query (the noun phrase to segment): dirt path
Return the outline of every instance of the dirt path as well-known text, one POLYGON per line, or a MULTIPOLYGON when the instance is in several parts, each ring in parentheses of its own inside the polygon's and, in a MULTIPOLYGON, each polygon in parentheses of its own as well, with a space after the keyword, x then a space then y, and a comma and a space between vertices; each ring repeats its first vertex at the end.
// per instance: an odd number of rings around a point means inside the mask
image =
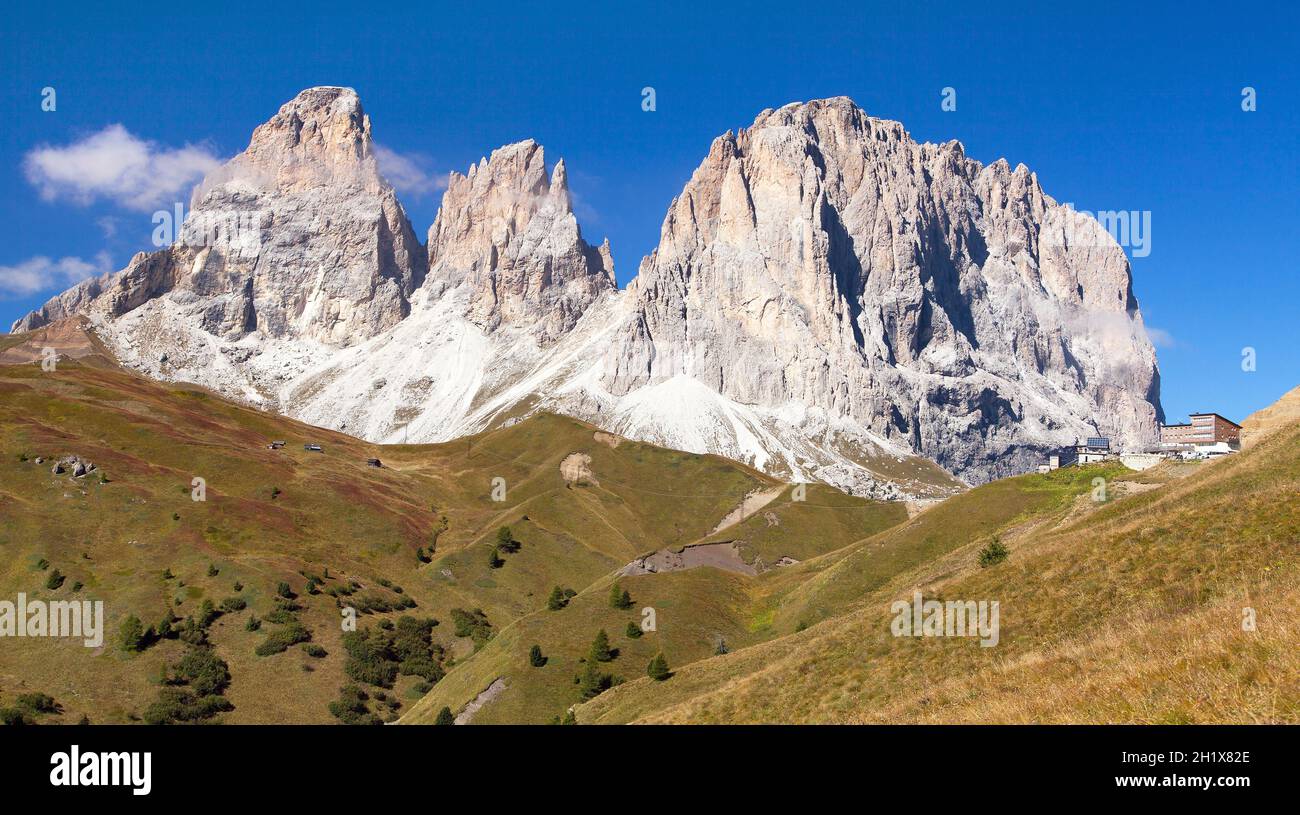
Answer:
POLYGON ((507 688, 504 678, 498 677, 456 716, 454 722, 457 725, 469 724, 476 713, 495 698, 507 688))
POLYGON ((746 519, 769 504, 783 493, 786 485, 779 485, 765 490, 756 490, 746 495, 742 502, 723 518, 709 534, 711 536, 746 519))

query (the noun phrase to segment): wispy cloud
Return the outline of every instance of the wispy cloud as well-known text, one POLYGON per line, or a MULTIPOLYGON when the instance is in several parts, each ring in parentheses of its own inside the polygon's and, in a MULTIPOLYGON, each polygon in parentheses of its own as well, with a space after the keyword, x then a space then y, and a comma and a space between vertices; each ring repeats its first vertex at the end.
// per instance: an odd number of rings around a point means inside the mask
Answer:
POLYGON ((0 266, 0 296, 7 297, 26 296, 45 290, 67 288, 82 280, 111 270, 111 259, 107 252, 100 252, 90 261, 70 256, 56 260, 43 256, 37 256, 12 266, 0 266))
POLYGON ((1170 348, 1175 347, 1176 343, 1175 339, 1168 331, 1149 325, 1145 327, 1147 335, 1153 345, 1158 348, 1170 348))
POLYGON ((429 195, 446 188, 448 181, 447 173, 435 173, 429 169, 431 161, 428 157, 417 153, 399 153, 382 145, 376 144, 374 150, 380 172, 397 191, 417 198, 429 195))
POLYGON ((66 199, 85 206, 98 200, 108 200, 132 210, 150 211, 166 203, 188 198, 187 191, 206 174, 221 165, 220 159, 205 147, 188 144, 179 148, 170 148, 136 137, 119 124, 112 124, 98 132, 65 146, 41 146, 30 151, 24 158, 24 174, 46 200, 66 199))

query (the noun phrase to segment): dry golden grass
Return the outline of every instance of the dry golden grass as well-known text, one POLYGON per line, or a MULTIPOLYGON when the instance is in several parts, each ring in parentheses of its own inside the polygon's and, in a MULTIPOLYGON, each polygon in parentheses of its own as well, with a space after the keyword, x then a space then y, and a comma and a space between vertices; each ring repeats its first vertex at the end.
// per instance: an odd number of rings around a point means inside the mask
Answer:
POLYGON ((1006 537, 1012 556, 1000 565, 981 570, 975 563, 978 540, 927 560, 864 592, 856 609, 798 633, 727 655, 686 665, 668 682, 637 681, 616 689, 579 708, 580 722, 1220 722, 1300 720, 1300 652, 1296 626, 1300 541, 1300 429, 1293 426, 1270 436, 1247 452, 1200 467, 1190 476, 1090 507, 1085 499, 1049 524, 1028 522, 1006 537), (997 600, 1001 605, 1001 641, 996 647, 982 648, 971 638, 896 638, 890 634, 890 602, 908 597, 916 588, 928 599, 997 600), (1242 631, 1242 608, 1254 607, 1259 630, 1242 631))

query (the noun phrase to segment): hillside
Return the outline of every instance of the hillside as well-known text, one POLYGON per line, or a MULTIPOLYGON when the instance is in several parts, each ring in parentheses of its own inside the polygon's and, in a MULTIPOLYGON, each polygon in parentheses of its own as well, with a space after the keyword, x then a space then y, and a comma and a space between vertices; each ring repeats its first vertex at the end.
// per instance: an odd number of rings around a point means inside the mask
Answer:
MULTIPOLYGON (((1006 561, 983 569, 976 563, 983 536, 963 534, 890 574, 847 569, 848 556, 789 594, 851 597, 847 612, 797 633, 735 653, 699 660, 669 656, 676 674, 664 683, 642 678, 607 692, 576 710, 579 722, 1300 722, 1300 586, 1297 581, 1300 550, 1300 426, 1292 420, 1243 453, 1194 467, 1165 465, 1138 475, 1101 505, 1084 496, 1063 516, 1039 512, 1000 536, 1011 552, 1006 561), (987 649, 971 638, 891 636, 891 604, 917 590, 926 598, 1000 602, 1000 640, 987 649), (1253 615, 1256 630, 1244 630, 1246 616, 1253 615)), ((916 521, 964 507, 987 509, 995 495, 1021 478, 982 486, 876 538, 922 537, 916 521)))
POLYGON ((113 367, 92 343, 49 373, 34 363, 0 366, 0 598, 104 600, 106 640, 95 650, 69 639, 11 638, 0 671, 0 711, 24 694, 47 693, 61 706, 38 721, 152 722, 164 711, 203 711, 197 721, 314 722, 356 721, 433 722, 446 707, 464 723, 552 722, 572 711, 579 722, 1296 721, 1297 564, 1300 427, 1279 407, 1266 432, 1242 454, 1207 463, 1170 463, 1136 474, 1111 463, 1001 479, 911 513, 903 504, 850 497, 822 484, 795 489, 727 459, 668 450, 614 436, 574 419, 540 413, 484 434, 441 445, 376 445, 229 402, 202 389, 159 384, 113 367), (983 648, 972 638, 894 638, 890 605, 920 590, 925 598, 999 601, 1001 627, 996 647, 983 648), (216 692, 176 708, 157 704, 202 685, 213 656, 226 667, 216 692), (125 649, 119 632, 130 615, 172 634, 125 649), (981 569, 977 555, 995 540, 1009 548, 1007 560, 981 569), (646 677, 646 665, 663 652, 674 675, 659 683, 646 677), (72 456, 95 465, 84 476, 51 470, 72 456), (612 648, 607 661, 586 662, 601 629, 612 648), (344 634, 340 609, 358 609, 357 634, 344 634), (1243 608, 1253 608, 1258 630, 1242 631, 1243 608), (549 597, 556 586, 570 590, 552 610, 549 597), (628 602, 610 601, 615 583, 628 602))
MULTIPOLYGON (((780 487, 765 475, 718 457, 672 451, 613 437, 575 420, 542 413, 499 430, 441 445, 380 446, 232 403, 198 388, 165 385, 123 372, 89 349, 83 360, 62 359, 53 373, 33 364, 0 366, 0 598, 104 600, 106 642, 96 650, 67 639, 9 639, 0 669, 0 709, 20 693, 53 695, 64 711, 46 720, 137 721, 162 690, 158 678, 189 651, 182 638, 164 638, 134 654, 120 648, 118 630, 130 614, 154 627, 171 612, 179 619, 204 616, 204 601, 232 609, 212 620, 205 637, 232 677, 223 695, 234 707, 219 718, 233 722, 330 722, 329 704, 347 681, 340 606, 361 608, 358 628, 378 630, 404 616, 437 620, 428 645, 436 676, 469 658, 479 641, 543 607, 554 584, 584 590, 637 556, 703 539, 751 493, 780 487), (254 653, 267 639, 301 631, 310 632, 310 641, 264 657, 254 653), (490 626, 457 636, 454 609, 483 611, 490 626), (54 464, 72 455, 95 466, 86 476, 51 472, 54 464), (502 525, 513 532, 493 567, 488 560, 502 525), (494 479, 504 479, 504 501, 493 501, 494 479), (203 501, 193 500, 195 478, 203 479, 203 501), (257 631, 245 630, 251 615, 263 622, 257 631), (276 597, 282 581, 293 598, 276 597)), ((785 523, 800 538, 819 539, 828 516, 872 517, 873 529, 903 518, 902 507, 841 496, 838 509, 785 523)), ((371 710, 389 717, 389 698, 405 706, 421 695, 419 677, 400 675, 391 689, 372 688, 371 710)), ((841 542, 849 531, 825 539, 841 542)))
MULTIPOLYGON (((621 653, 600 671, 630 682, 577 709, 601 711, 625 698, 635 704, 692 684, 690 677, 660 685, 643 680, 647 663, 662 650, 672 665, 691 664, 703 671, 751 656, 760 665, 784 652, 803 627, 856 610, 871 593, 921 565, 943 562, 946 555, 997 533, 1061 522, 1094 508, 1087 499, 1094 477, 1127 478, 1121 468, 1096 466, 1002 480, 943 502, 905 521, 898 506, 848 511, 836 505, 851 499, 824 488, 811 489, 805 502, 790 502, 790 489, 749 520, 705 538, 707 542, 738 541, 740 552, 768 558, 774 551, 795 552, 801 544, 808 559, 750 576, 715 567, 665 573, 606 577, 582 592, 562 611, 543 610, 522 618, 456 670, 404 715, 403 723, 430 723, 444 706, 458 712, 499 679, 506 687, 473 718, 477 722, 549 721, 558 705, 581 702, 578 680, 589 644, 603 628, 621 653), (635 639, 624 632, 646 607, 655 609, 657 630, 635 639), (633 599, 632 609, 616 609, 608 602, 609 588, 615 580, 633 599), (534 643, 550 658, 541 668, 530 667, 527 654, 534 643), (817 539, 799 540, 800 527, 816 530, 817 539), (731 653, 718 657, 720 643, 731 653)), ((1130 481, 1114 481, 1116 495, 1134 488, 1130 481)), ((718 678, 709 672, 705 684, 718 678)))

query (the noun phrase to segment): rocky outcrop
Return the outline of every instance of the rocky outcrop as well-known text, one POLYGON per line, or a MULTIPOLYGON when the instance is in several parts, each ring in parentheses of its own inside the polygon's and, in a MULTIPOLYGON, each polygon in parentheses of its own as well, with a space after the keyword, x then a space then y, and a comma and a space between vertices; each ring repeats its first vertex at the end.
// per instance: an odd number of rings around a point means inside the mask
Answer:
POLYGON ((428 234, 429 285, 435 295, 463 284, 468 290, 468 318, 489 332, 504 324, 529 325, 545 343, 570 330, 589 305, 602 293, 614 289, 613 262, 607 241, 597 249, 584 242, 573 211, 564 161, 558 161, 548 180, 543 147, 530 140, 502 147, 470 168, 467 175, 452 174, 437 217, 428 234))

